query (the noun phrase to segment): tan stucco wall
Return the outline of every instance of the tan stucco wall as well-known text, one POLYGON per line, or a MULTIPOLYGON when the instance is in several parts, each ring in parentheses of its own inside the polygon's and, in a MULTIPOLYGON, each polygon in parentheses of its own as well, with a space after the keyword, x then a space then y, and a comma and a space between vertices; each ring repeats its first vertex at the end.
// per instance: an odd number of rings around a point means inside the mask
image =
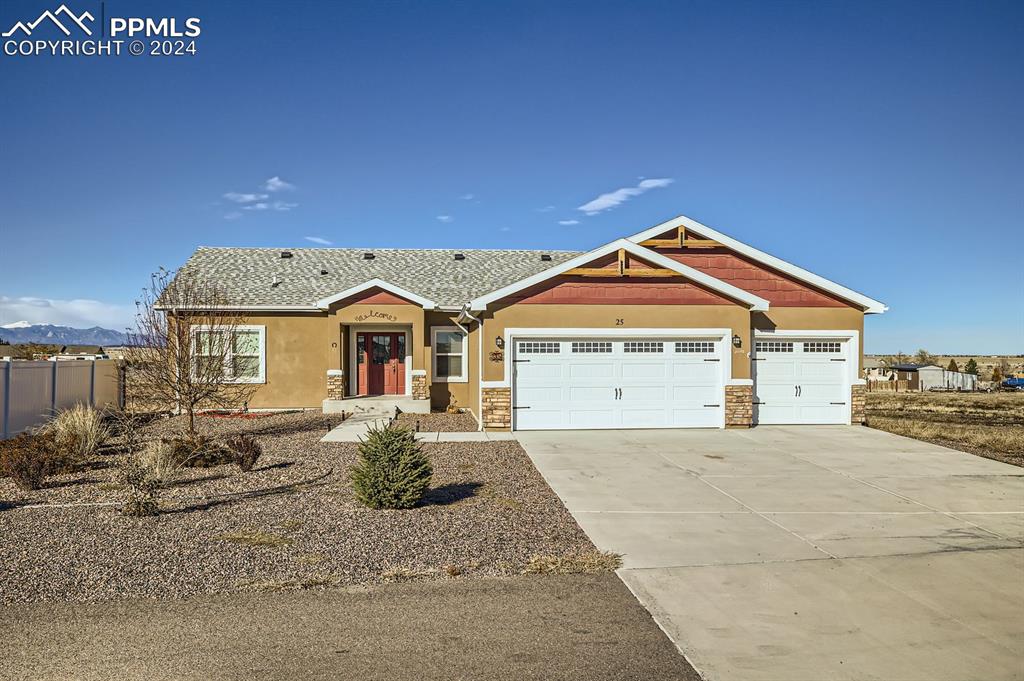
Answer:
POLYGON ((454 404, 458 407, 470 410, 475 415, 479 415, 478 368, 478 348, 479 344, 477 324, 471 322, 463 325, 470 332, 465 342, 469 345, 466 359, 468 367, 468 381, 464 383, 441 382, 435 383, 433 378, 431 329, 435 327, 455 327, 454 320, 458 315, 449 313, 429 312, 426 315, 427 323, 424 328, 425 363, 428 373, 428 384, 431 396, 431 407, 435 410, 444 410, 454 399, 454 404))
POLYGON ((259 316, 246 316, 245 323, 266 326, 266 383, 259 386, 250 402, 250 408, 319 408, 326 395, 326 375, 331 350, 326 314, 308 313, 298 314, 279 313, 259 316))
POLYGON ((859 332, 860 340, 860 369, 863 369, 863 343, 864 313, 858 309, 848 307, 838 308, 808 307, 772 307, 767 313, 752 313, 751 318, 752 327, 757 330, 855 330, 859 332))
POLYGON ((731 345, 731 335, 739 335, 742 341, 741 348, 733 348, 732 378, 750 378, 750 363, 747 356, 750 346, 751 331, 750 312, 745 308, 735 304, 719 305, 645 305, 641 306, 599 305, 541 305, 519 304, 490 310, 484 313, 484 381, 498 381, 504 379, 504 362, 508 361, 510 348, 506 348, 504 361, 492 361, 489 357, 489 352, 496 349, 493 338, 505 335, 505 328, 601 328, 618 329, 641 328, 727 328, 731 330, 728 341, 731 345))

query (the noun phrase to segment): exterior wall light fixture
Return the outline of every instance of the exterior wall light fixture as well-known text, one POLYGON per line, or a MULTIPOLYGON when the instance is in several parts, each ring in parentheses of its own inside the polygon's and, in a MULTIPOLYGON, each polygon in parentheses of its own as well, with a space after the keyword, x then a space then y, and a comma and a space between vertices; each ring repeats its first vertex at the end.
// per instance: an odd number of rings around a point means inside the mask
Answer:
POLYGON ((739 348, 742 346, 742 338, 737 334, 732 335, 732 343, 734 347, 739 348))

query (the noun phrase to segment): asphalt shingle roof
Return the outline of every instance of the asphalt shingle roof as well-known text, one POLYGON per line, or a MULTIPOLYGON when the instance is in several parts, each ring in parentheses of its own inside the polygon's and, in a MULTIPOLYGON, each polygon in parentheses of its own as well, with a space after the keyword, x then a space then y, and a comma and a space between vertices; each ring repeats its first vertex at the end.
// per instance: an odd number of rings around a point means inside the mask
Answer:
POLYGON ((182 270, 222 284, 233 305, 313 305, 319 300, 336 294, 374 278, 378 278, 429 299, 443 306, 460 306, 470 300, 547 269, 582 253, 566 251, 402 249, 270 248, 225 248, 199 247, 184 266, 182 270), (375 257, 366 261, 362 255, 371 251, 375 257), (551 255, 551 261, 541 261, 541 254, 551 255), (464 254, 465 260, 454 260, 457 253, 464 254), (293 255, 282 259, 281 253, 286 250, 293 255), (280 283, 272 287, 275 276, 280 283))

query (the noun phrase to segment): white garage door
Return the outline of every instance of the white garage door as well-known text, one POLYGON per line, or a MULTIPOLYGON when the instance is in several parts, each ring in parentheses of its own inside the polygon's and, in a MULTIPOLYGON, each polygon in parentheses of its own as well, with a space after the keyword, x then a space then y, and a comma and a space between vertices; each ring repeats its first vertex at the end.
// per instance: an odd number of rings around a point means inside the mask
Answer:
POLYGON ((754 368, 755 398, 755 422, 761 424, 840 424, 849 422, 848 410, 849 392, 847 373, 846 341, 838 339, 824 340, 816 339, 788 340, 756 340, 754 368))
POLYGON ((514 340, 513 387, 514 428, 521 430, 562 429, 721 427, 724 423, 723 367, 719 353, 722 339, 663 338, 532 338, 514 340))

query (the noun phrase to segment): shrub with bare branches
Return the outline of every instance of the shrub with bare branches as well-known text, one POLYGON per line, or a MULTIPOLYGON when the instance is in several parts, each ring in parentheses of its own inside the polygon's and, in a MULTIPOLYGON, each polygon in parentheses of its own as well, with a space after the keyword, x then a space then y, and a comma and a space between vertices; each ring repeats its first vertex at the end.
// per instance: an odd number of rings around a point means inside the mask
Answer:
POLYGON ((124 357, 127 363, 126 389, 132 405, 148 409, 163 409, 188 414, 188 431, 190 438, 196 438, 195 413, 202 408, 236 408, 245 405, 257 386, 253 383, 259 371, 258 349, 259 339, 256 332, 243 328, 245 319, 237 312, 230 309, 232 302, 222 285, 184 270, 173 272, 160 268, 138 300, 135 328, 130 334, 124 357))

